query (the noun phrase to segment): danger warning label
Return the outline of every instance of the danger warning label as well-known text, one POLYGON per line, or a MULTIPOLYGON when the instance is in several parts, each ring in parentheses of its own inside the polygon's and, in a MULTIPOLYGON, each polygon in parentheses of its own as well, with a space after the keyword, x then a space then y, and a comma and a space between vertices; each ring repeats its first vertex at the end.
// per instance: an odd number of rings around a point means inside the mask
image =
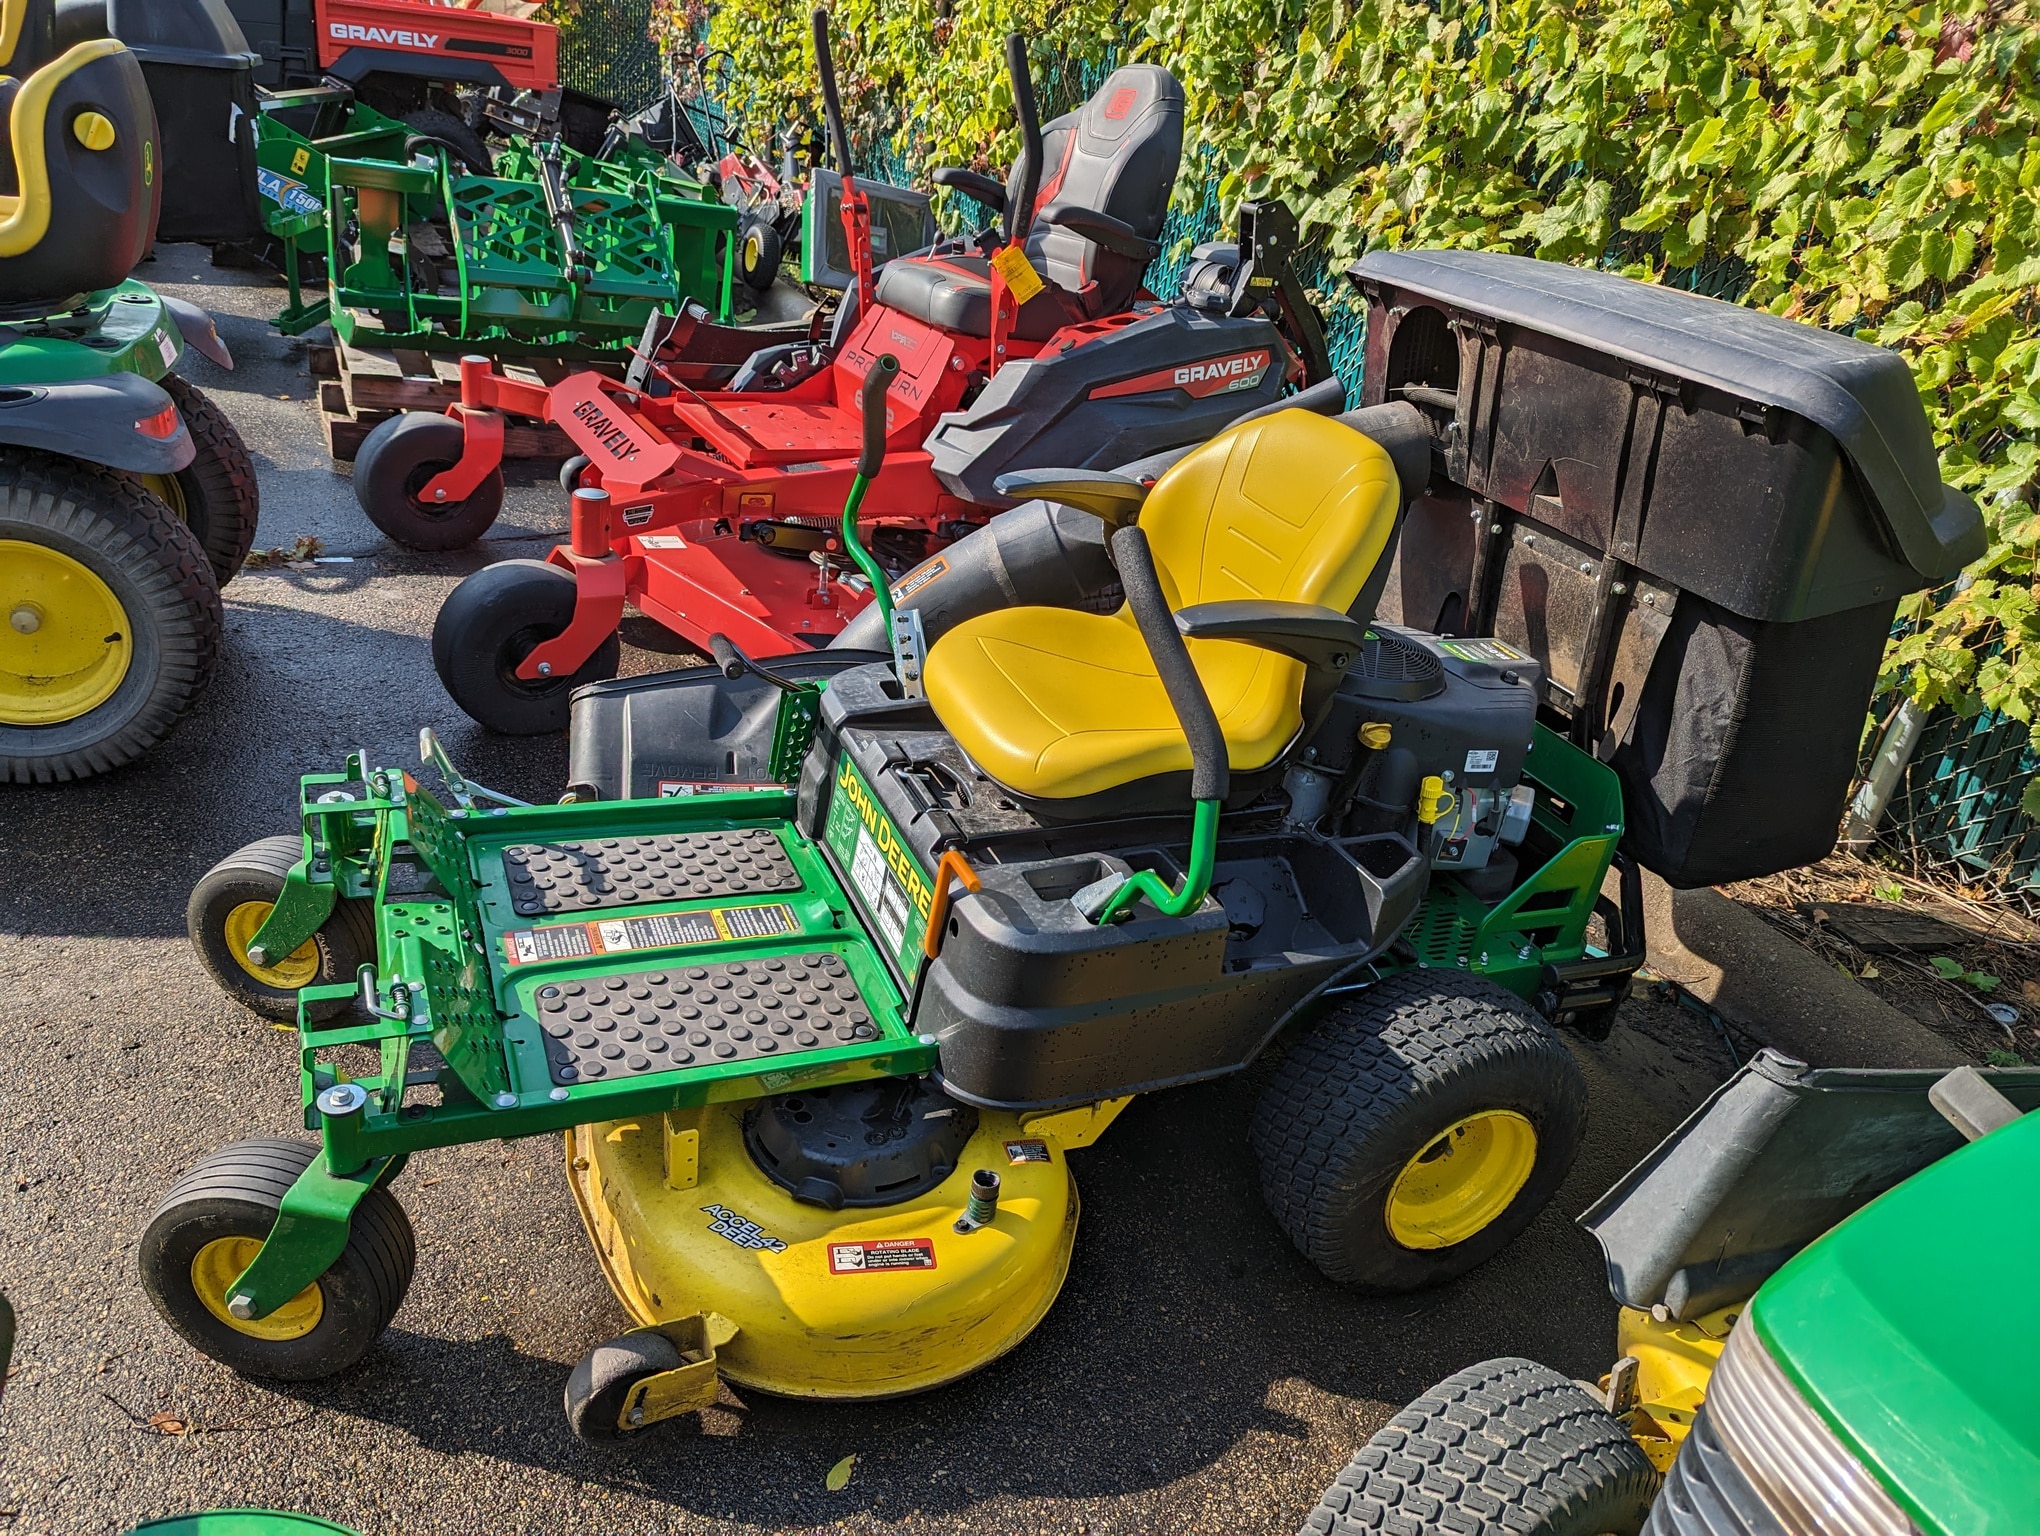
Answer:
POLYGON ((909 1270, 932 1270, 937 1266, 932 1238, 908 1238, 843 1243, 832 1243, 829 1247, 830 1272, 837 1275, 909 1270))
POLYGON ((1004 1150, 1010 1164, 1049 1163, 1051 1159, 1046 1140, 1029 1139, 1004 1142, 1004 1150))
POLYGON ((506 958, 511 965, 582 958, 745 939, 772 937, 796 931, 799 923, 789 906, 774 904, 583 922, 508 932, 503 937, 506 958))

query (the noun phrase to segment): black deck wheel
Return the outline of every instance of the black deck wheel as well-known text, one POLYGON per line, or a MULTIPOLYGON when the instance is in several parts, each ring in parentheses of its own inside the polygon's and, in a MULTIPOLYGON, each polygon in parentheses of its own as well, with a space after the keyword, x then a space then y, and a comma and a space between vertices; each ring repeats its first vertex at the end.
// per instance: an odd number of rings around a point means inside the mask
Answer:
POLYGON ((196 452, 191 465, 172 474, 135 476, 187 524, 203 547, 219 585, 225 586, 239 571, 255 539, 261 509, 257 473, 245 444, 228 416, 197 387, 173 373, 158 382, 171 397, 192 438, 196 452))
POLYGON ((679 1368, 683 1361, 676 1346, 664 1334, 641 1330, 597 1344, 572 1370, 564 1392, 564 1407, 571 1429, 578 1438, 593 1442, 614 1441, 629 1431, 620 1418, 631 1389, 647 1377, 679 1368))
POLYGON ((274 1223, 284 1194, 319 1153, 318 1144, 276 1137, 237 1142, 207 1157, 173 1185, 142 1236, 138 1257, 142 1288, 173 1330, 199 1351, 242 1374, 291 1381, 317 1380, 344 1370, 359 1360, 385 1330, 401 1304, 415 1268, 415 1243, 410 1223, 395 1198, 380 1186, 368 1192, 354 1210, 348 1241, 340 1257, 311 1285, 263 1319, 239 1320, 230 1311, 232 1283, 256 1255, 274 1223))
POLYGON ((481 537, 499 516, 504 496, 504 480, 500 466, 462 501, 428 502, 423 493, 433 479, 459 462, 465 445, 461 423, 446 415, 415 412, 392 417, 372 430, 357 452, 353 474, 356 499, 372 523, 392 540, 416 551, 435 552, 467 547, 481 537))
POLYGON ((534 735, 563 731, 568 725, 570 694, 579 685, 616 676, 620 662, 621 640, 613 631, 573 675, 530 681, 517 677, 515 668, 541 643, 564 632, 573 618, 576 590, 573 577, 557 566, 534 560, 512 560, 491 565, 465 579, 448 597, 435 621, 432 642, 434 666, 448 693, 464 712, 487 728, 511 735, 534 735))
POLYGON ((165 504, 130 478, 76 461, 10 448, 0 450, 0 782, 50 782, 85 778, 127 763, 163 738, 202 693, 217 658, 223 622, 218 586, 201 544, 165 504))
POLYGON ((747 217, 740 232, 736 264, 738 277, 749 288, 761 294, 770 289, 778 277, 784 251, 784 243, 780 232, 770 219, 755 214, 747 217))
MULTIPOLYGON (((278 835, 253 842, 217 863, 194 887, 187 905, 187 931, 203 965, 225 992, 260 1016, 283 1023, 296 1023, 299 990, 310 985, 351 985, 360 966, 376 958, 373 906, 366 899, 341 899, 319 931, 289 955, 267 956, 259 963, 249 955, 249 946, 280 894, 287 874, 303 853, 300 837, 278 835)), ((350 1004, 337 1001, 314 1005, 312 1016, 325 1019, 345 1010, 350 1004)))
POLYGON ((1466 1536, 1636 1536, 1647 1516, 1661 1478, 1620 1421, 1583 1388, 1548 1368, 1524 1359, 1496 1359, 1462 1370, 1435 1386, 1396 1415, 1355 1454, 1299 1528, 1298 1536, 1371 1536, 1383 1530, 1451 1531, 1466 1536))
POLYGON ((1521 1000, 1488 980, 1459 971, 1419 969, 1396 973, 1328 1013, 1278 1063, 1256 1109, 1252 1132, 1266 1203, 1300 1250, 1332 1280, 1366 1291, 1401 1292, 1444 1283, 1491 1257, 1523 1230, 1550 1198, 1570 1168, 1585 1130, 1585 1082, 1566 1045, 1521 1000))

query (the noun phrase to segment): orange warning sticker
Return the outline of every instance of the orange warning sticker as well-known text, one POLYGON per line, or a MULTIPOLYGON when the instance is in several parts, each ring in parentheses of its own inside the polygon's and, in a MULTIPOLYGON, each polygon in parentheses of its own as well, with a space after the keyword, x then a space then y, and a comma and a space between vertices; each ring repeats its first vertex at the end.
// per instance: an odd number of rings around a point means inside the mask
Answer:
POLYGON ((1010 244, 991 257, 990 265, 1003 279, 1018 305, 1024 305, 1044 291, 1044 282, 1029 260, 1024 247, 1010 244))
POLYGON ((912 1270, 931 1270, 937 1267, 932 1238, 906 1238, 900 1239, 831 1243, 829 1247, 830 1273, 837 1275, 912 1270))

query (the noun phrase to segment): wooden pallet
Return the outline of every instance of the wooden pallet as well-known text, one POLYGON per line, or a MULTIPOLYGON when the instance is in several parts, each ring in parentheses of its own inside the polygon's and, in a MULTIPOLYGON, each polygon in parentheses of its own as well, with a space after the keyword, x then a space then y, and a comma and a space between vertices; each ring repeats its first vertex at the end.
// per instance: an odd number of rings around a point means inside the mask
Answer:
MULTIPOLYGON (((407 411, 443 412, 460 399, 458 361, 415 351, 363 349, 342 343, 309 348, 309 370, 319 384, 319 400, 328 447, 333 460, 352 463, 363 441, 378 423, 407 411)), ((564 431, 554 425, 513 417, 506 423, 504 455, 507 459, 564 461, 575 451, 564 431)), ((504 367, 504 373, 519 380, 551 384, 588 364, 539 360, 504 367)))

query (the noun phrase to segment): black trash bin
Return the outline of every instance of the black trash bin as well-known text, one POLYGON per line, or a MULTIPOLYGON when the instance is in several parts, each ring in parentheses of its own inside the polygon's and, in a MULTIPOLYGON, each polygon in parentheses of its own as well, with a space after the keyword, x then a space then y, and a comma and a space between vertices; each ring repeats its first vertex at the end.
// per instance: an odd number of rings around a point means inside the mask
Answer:
POLYGON ((158 239, 213 244, 254 240, 262 234, 263 222, 257 182, 255 73, 262 60, 250 47, 226 0, 108 0, 109 29, 138 56, 155 104, 162 155, 163 197, 158 239))

